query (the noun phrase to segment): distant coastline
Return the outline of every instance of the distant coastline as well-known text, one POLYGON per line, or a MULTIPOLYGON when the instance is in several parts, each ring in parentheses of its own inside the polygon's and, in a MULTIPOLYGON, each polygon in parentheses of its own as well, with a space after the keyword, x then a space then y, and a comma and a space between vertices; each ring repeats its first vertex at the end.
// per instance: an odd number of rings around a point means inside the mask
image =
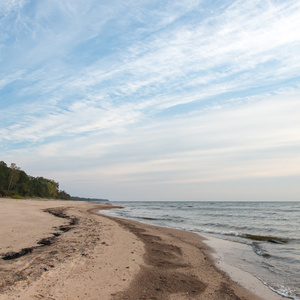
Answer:
POLYGON ((92 198, 87 198, 75 196, 71 196, 71 199, 70 200, 76 201, 80 201, 95 202, 109 202, 109 200, 108 199, 92 198))

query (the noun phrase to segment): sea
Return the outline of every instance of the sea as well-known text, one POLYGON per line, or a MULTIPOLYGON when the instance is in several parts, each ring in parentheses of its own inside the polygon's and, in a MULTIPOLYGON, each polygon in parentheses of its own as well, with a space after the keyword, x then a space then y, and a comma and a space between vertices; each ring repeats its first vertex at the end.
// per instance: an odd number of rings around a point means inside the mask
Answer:
POLYGON ((124 207, 103 212, 112 216, 134 220, 149 224, 194 232, 207 237, 211 237, 231 242, 231 251, 224 251, 226 262, 244 271, 253 275, 273 291, 282 296, 287 298, 300 300, 300 202, 187 202, 155 201, 139 202, 112 202, 113 205, 119 205, 124 207))

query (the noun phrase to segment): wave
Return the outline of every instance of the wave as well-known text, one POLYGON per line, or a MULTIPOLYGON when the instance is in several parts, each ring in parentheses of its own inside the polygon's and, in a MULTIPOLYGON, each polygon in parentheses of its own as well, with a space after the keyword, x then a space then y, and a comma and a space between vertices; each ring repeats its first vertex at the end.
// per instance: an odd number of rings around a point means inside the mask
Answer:
POLYGON ((135 217, 131 217, 135 219, 149 220, 152 221, 150 220, 155 221, 173 221, 173 219, 160 218, 146 217, 141 217, 133 216, 135 217))
MULTIPOLYGON (((202 225, 205 226, 210 226, 224 228, 224 227, 231 228, 237 230, 242 230, 249 229, 249 227, 247 226, 238 226, 226 224, 220 223, 206 223, 202 225)), ((251 229, 253 229, 252 227, 251 229)))
POLYGON ((259 256, 261 256, 267 258, 271 257, 271 255, 265 250, 264 250, 258 242, 253 242, 252 244, 252 248, 254 252, 255 253, 259 256))
POLYGON ((150 220, 161 220, 163 219, 148 217, 133 217, 137 219, 150 220))
POLYGON ((300 300, 300 299, 298 296, 292 295, 297 292, 296 291, 285 287, 279 288, 274 288, 270 285, 267 284, 263 282, 266 285, 274 292, 281 296, 291 299, 296 300, 300 300))
POLYGON ((272 243, 277 244, 285 244, 289 242, 289 239, 279 237, 269 236, 256 235, 248 234, 241 234, 240 236, 247 239, 258 241, 263 241, 272 243))
POLYGON ((220 235, 229 236, 233 236, 251 240, 256 241, 263 242, 267 242, 277 244, 286 244, 290 242, 292 240, 285 238, 272 236, 258 235, 249 234, 245 233, 241 233, 230 231, 222 231, 206 229, 204 230, 202 230, 202 232, 207 233, 220 235))

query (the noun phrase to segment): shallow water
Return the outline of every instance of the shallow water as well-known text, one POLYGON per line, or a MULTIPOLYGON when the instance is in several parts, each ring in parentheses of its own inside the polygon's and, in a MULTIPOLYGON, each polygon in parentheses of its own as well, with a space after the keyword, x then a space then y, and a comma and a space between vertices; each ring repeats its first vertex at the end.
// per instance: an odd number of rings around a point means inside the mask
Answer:
POLYGON ((247 245, 247 251, 239 251, 237 246, 235 253, 226 253, 226 259, 236 266, 252 274, 273 290, 279 294, 294 299, 300 299, 300 202, 295 202, 113 202, 125 208, 108 211, 106 213, 116 216, 137 220, 145 223, 191 231, 212 236, 247 245))

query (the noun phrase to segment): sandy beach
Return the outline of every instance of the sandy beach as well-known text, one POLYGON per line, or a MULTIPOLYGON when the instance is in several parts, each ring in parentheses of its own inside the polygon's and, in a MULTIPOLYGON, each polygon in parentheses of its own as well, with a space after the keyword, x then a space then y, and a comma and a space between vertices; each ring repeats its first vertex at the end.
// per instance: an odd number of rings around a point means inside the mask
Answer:
POLYGON ((107 203, 93 203, 74 201, 0 199, 0 299, 146 299, 282 299, 259 284, 250 291, 230 279, 228 275, 216 267, 211 255, 212 251, 198 234, 148 225, 128 220, 108 217, 97 213, 101 209, 110 209, 111 205, 107 203))

